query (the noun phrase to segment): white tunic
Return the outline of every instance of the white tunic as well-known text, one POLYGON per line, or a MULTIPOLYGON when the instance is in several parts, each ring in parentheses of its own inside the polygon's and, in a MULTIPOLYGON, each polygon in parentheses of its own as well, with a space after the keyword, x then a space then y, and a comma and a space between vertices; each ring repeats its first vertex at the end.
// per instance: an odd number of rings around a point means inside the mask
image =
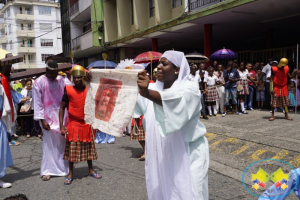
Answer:
MULTIPOLYGON (((175 93, 170 90, 165 90, 159 91, 162 99, 163 106, 158 105, 149 100, 139 96, 133 117, 138 117, 145 113, 143 121, 146 134, 146 166, 145 164, 147 189, 148 195, 148 199, 153 200, 173 199, 180 200, 208 200, 208 178, 209 152, 207 139, 204 136, 206 129, 199 119, 201 105, 199 100, 200 94, 198 87, 192 81, 183 81, 175 93)), ((148 88, 156 90, 155 84, 151 84, 148 88)))
POLYGON ((53 81, 49 79, 43 75, 37 79, 34 83, 33 87, 34 111, 34 119, 36 120, 45 119, 51 127, 49 131, 43 129, 41 122, 40 124, 42 128, 43 134, 43 155, 41 167, 41 176, 45 175, 62 176, 66 176, 68 173, 68 160, 63 160, 63 156, 66 142, 64 137, 60 134, 59 119, 59 112, 60 106, 64 92, 65 84, 63 77, 59 76, 53 81))

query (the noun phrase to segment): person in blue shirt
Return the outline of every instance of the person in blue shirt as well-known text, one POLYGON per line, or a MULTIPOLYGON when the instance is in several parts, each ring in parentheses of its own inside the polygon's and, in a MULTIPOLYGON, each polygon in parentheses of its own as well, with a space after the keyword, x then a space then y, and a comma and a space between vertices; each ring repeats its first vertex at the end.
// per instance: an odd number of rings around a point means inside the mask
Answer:
POLYGON ((234 108, 237 115, 241 115, 242 114, 238 112, 237 105, 237 86, 236 82, 238 81, 240 77, 238 72, 237 70, 233 68, 233 62, 229 60, 227 69, 223 72, 223 76, 225 81, 225 95, 224 108, 224 112, 222 113, 222 117, 225 117, 226 115, 226 111, 227 107, 229 104, 229 95, 231 94, 232 99, 232 103, 233 107, 234 108))

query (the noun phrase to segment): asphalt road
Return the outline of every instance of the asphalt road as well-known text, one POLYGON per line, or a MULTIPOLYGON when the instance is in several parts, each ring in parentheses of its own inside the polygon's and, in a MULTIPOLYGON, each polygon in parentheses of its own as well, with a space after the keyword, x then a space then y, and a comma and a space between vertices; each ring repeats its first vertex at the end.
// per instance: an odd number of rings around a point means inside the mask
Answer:
MULTIPOLYGON (((84 162, 75 164, 75 175, 73 183, 69 186, 63 186, 64 177, 55 177, 48 181, 42 181, 39 177, 42 152, 42 141, 34 137, 28 139, 22 136, 17 140, 22 144, 19 146, 11 146, 11 148, 15 165, 7 170, 7 175, 1 180, 13 183, 13 187, 8 189, 0 189, 0 199, 19 193, 23 193, 30 199, 40 199, 44 200, 51 199, 83 199, 87 200, 92 199, 99 199, 103 200, 114 199, 134 200, 147 199, 144 171, 144 162, 139 161, 135 156, 143 151, 138 142, 129 140, 129 137, 117 138, 116 144, 96 144, 99 159, 94 162, 94 168, 104 177, 99 180, 88 177, 87 164, 84 162)), ((300 136, 299 132, 300 126, 300 115, 290 115, 294 118, 293 122, 285 120, 282 113, 276 113, 277 119, 273 122, 269 122, 268 119, 270 113, 266 111, 250 111, 248 115, 237 116, 235 115, 228 115, 224 118, 219 116, 210 118, 209 120, 201 120, 207 127, 207 136, 210 146, 209 194, 211 200, 229 199, 227 200, 254 199, 258 199, 248 192, 244 187, 241 180, 241 176, 248 165, 258 160, 269 158, 274 158, 282 160, 292 164, 295 168, 300 167, 300 148, 299 150, 300 136)), ((285 199, 297 199, 293 193, 285 199)))

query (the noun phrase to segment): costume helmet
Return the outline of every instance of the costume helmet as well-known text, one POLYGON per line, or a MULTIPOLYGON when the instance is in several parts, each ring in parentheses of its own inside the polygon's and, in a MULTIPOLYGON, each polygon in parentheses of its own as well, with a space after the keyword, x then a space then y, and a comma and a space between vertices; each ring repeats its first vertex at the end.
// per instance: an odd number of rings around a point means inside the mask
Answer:
POLYGON ((75 65, 72 69, 72 73, 71 71, 72 76, 85 76, 85 70, 82 66, 78 65, 75 65))
POLYGON ((286 58, 282 58, 279 63, 278 66, 280 68, 286 66, 288 63, 288 59, 286 58))

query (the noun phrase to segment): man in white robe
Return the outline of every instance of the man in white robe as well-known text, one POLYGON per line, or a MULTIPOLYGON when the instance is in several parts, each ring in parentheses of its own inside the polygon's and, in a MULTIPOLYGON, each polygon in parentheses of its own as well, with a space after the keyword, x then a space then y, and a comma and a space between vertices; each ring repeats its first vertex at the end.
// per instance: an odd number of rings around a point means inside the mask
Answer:
POLYGON ((46 75, 42 75, 35 81, 33 86, 34 112, 34 120, 39 120, 43 133, 43 153, 40 176, 41 175, 43 180, 50 180, 50 176, 64 176, 68 175, 68 161, 63 160, 63 156, 66 142, 65 137, 60 134, 59 117, 59 112, 60 106, 64 92, 64 89, 66 84, 64 79, 62 76, 58 76, 58 65, 53 60, 49 60, 46 65, 46 75))
POLYGON ((199 87, 187 79, 191 71, 183 52, 171 51, 167 51, 163 55, 157 68, 157 82, 154 84, 150 84, 145 72, 140 72, 138 76, 138 84, 140 91, 140 95, 138 99, 133 117, 138 117, 144 113, 144 125, 146 133, 146 163, 145 165, 148 199, 153 200, 161 199, 192 200, 208 200, 208 175, 209 157, 208 142, 204 135, 207 132, 205 126, 201 123, 199 117, 201 108, 199 87))

